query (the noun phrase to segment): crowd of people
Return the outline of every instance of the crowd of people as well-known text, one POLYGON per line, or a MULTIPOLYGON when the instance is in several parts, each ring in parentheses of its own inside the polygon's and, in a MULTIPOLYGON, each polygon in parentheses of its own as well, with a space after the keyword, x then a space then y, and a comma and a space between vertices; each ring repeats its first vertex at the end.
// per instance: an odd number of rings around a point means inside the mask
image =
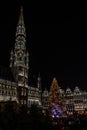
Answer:
POLYGON ((75 112, 75 115, 64 117, 51 119, 53 120, 53 124, 54 124, 56 130, 87 130, 87 115, 83 115, 77 114, 75 112))
POLYGON ((0 112, 0 130, 37 130, 35 129, 40 130, 87 130, 87 116, 85 115, 76 114, 76 112, 74 115, 65 117, 56 118, 49 115, 49 110, 48 110, 44 113, 43 114, 42 108, 38 108, 36 105, 32 105, 30 109, 26 107, 19 107, 19 109, 14 109, 11 103, 9 103, 4 110, 0 112))

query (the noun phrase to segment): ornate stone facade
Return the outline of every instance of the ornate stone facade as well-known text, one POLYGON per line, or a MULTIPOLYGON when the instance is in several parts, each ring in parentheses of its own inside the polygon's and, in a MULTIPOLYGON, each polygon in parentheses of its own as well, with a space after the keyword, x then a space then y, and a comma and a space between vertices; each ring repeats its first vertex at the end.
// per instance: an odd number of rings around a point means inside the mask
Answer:
POLYGON ((10 63, 10 68, 5 71, 7 72, 2 72, 0 82, 0 102, 6 102, 10 100, 11 101, 15 101, 19 103, 19 104, 31 106, 33 103, 37 104, 41 106, 41 89, 40 91, 41 85, 40 81, 40 77, 39 75, 37 81, 37 85, 36 87, 32 87, 28 85, 28 81, 29 65, 29 53, 26 47, 26 31, 24 22, 23 13, 23 8, 21 8, 20 15, 16 30, 14 50, 13 48, 11 52, 10 63), (10 71, 9 75, 8 76, 8 73, 9 69, 10 71), (4 77, 2 76, 3 74, 5 75, 4 77), (10 75, 12 75, 12 77, 11 77, 10 75), (10 76, 9 80, 8 78, 10 76))
MULTIPOLYGON (((60 88, 60 92, 62 96, 63 101, 62 104, 63 104, 64 110, 66 113, 67 114, 73 114, 75 112, 81 113, 81 114, 85 112, 87 112, 87 92, 85 91, 79 90, 81 89, 77 86, 76 86, 73 91, 69 88, 68 87, 65 91, 60 88)), ((43 92, 43 95, 42 102, 43 100, 42 105, 45 107, 43 108, 48 108, 48 103, 47 105, 48 102, 48 98, 50 93, 46 88, 43 92)))

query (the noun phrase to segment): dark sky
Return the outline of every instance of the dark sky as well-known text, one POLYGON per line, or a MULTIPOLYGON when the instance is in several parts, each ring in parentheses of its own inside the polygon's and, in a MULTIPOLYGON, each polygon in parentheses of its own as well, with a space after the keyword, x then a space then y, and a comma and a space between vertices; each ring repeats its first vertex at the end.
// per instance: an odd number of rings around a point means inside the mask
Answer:
POLYGON ((81 89, 87 89, 87 8, 75 8, 58 5, 55 3, 39 3, 27 2, 23 2, 17 1, 19 0, 13 0, 15 1, 10 1, 4 4, 4 2, 0 4, 1 8, 0 9, 0 64, 5 66, 9 66, 9 60, 11 48, 14 46, 15 40, 15 32, 20 10, 20 3, 23 3, 22 4, 24 8, 24 16, 27 35, 27 46, 29 51, 30 57, 30 64, 29 62, 30 69, 29 74, 30 72, 30 80, 34 81, 37 76, 38 72, 40 72, 41 73, 42 83, 43 88, 47 87, 49 88, 51 84, 52 80, 54 76, 56 77, 60 86, 64 89, 68 87, 73 88, 78 85, 81 89))

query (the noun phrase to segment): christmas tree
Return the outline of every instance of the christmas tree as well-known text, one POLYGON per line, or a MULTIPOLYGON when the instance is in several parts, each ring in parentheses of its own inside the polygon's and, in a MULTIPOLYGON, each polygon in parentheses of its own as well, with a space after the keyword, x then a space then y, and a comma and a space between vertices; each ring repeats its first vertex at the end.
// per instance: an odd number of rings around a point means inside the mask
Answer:
POLYGON ((49 108, 50 108, 52 115, 57 116, 55 117, 59 117, 62 113, 62 99, 59 86, 57 81, 56 78, 53 78, 52 84, 51 85, 49 94, 48 99, 49 108))
POLYGON ((56 79, 57 78, 53 78, 52 84, 51 85, 49 94, 48 101, 50 107, 54 105, 60 105, 62 102, 61 95, 58 83, 56 79))

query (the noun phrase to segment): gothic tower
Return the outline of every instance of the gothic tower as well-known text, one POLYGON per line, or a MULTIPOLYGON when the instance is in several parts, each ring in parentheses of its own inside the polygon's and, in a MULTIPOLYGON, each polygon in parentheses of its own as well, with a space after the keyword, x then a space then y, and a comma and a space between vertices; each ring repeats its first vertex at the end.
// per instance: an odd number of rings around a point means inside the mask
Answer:
POLYGON ((11 51, 10 64, 10 66, 12 69, 15 80, 16 81, 18 86, 17 85, 18 89, 17 89, 18 91, 18 98, 20 103, 23 104, 27 104, 28 88, 28 73, 29 65, 28 67, 29 59, 29 54, 27 49, 26 48, 26 34, 24 22, 23 13, 23 8, 21 7, 19 19, 16 30, 16 34, 15 43, 14 50, 11 51))

